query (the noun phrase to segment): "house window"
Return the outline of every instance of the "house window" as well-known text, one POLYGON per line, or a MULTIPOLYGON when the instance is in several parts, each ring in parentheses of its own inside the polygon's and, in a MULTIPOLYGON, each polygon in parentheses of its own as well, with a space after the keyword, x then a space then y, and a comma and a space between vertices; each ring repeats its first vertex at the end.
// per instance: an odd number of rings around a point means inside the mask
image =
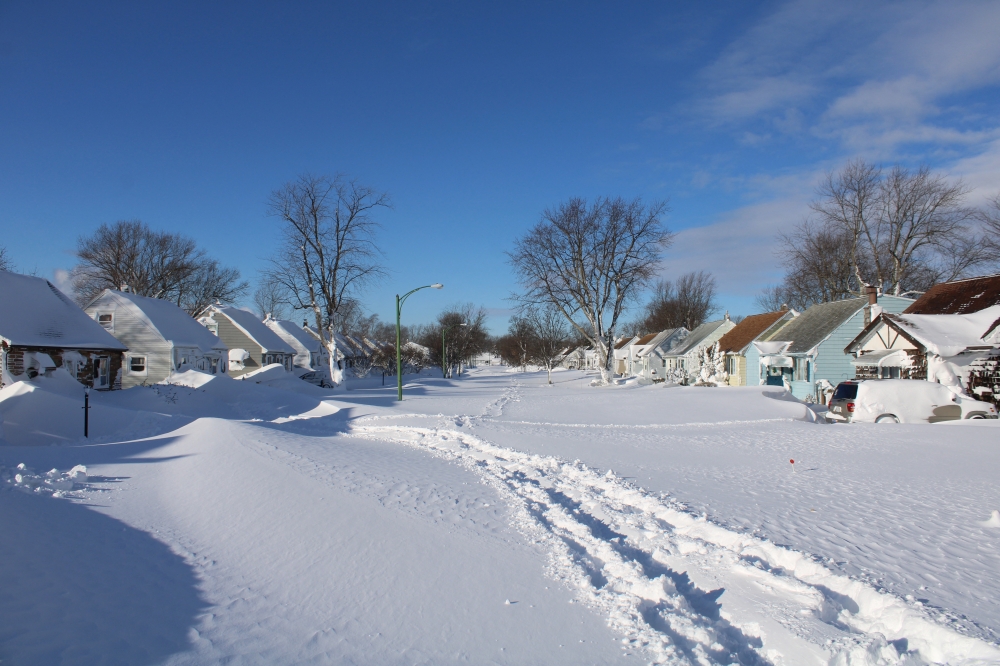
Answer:
POLYGON ((793 376, 795 381, 809 381, 808 370, 808 358, 793 357, 793 376))
POLYGON ((107 330, 113 332, 114 327, 113 324, 113 313, 97 313, 97 322, 107 330))
POLYGON ((129 373, 135 375, 147 375, 147 361, 145 356, 129 356, 129 373))
POLYGON ((880 378, 885 379, 900 379, 900 367, 881 367, 879 370, 879 374, 880 378))
POLYGON ((218 336, 218 324, 216 323, 209 323, 211 324, 206 324, 206 326, 207 330, 213 334, 213 335, 218 336))

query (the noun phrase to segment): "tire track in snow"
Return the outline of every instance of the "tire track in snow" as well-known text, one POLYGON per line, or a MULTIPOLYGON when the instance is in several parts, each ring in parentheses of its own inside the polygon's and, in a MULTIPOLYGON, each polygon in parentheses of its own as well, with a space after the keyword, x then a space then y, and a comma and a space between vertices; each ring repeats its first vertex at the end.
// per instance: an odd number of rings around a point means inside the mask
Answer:
MULTIPOLYGON (((1000 649, 936 623, 917 607, 856 580, 832 572, 817 559, 749 535, 728 530, 692 514, 673 501, 656 496, 609 473, 603 475, 584 464, 502 448, 466 433, 444 428, 359 424, 351 434, 410 445, 473 469, 511 503, 517 528, 549 552, 548 574, 577 590, 577 599, 605 615, 611 627, 623 635, 624 648, 641 650, 656 664, 776 664, 826 663, 842 665, 946 663, 979 664, 1000 663, 1000 649)), ((486 411, 497 411, 516 394, 508 391, 486 411)))

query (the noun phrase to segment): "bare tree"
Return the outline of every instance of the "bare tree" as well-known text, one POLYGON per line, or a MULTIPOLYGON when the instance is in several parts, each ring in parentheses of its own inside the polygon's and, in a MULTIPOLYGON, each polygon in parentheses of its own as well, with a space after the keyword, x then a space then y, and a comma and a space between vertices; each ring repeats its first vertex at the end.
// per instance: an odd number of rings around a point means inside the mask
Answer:
MULTIPOLYGON (((873 236, 876 232, 880 203, 880 192, 881 168, 860 159, 851 161, 838 173, 830 173, 819 189, 819 198, 812 203, 812 208, 817 215, 823 229, 836 236, 845 244, 843 252, 848 258, 856 295, 862 294, 862 287, 867 283, 861 272, 863 248, 865 244, 870 248, 877 245, 873 236)), ((876 272, 880 267, 876 264, 876 272)))
POLYGON ((511 367, 521 367, 524 371, 530 358, 533 334, 530 322, 524 316, 514 315, 509 320, 508 333, 495 340, 495 348, 502 361, 511 367))
POLYGON ((562 351, 566 348, 569 337, 569 330, 563 315, 552 307, 542 309, 536 308, 529 308, 524 315, 531 329, 530 356, 534 363, 546 368, 547 372, 548 383, 552 384, 551 373, 553 365, 560 357, 562 351))
POLYGON ((217 260, 203 258, 190 278, 182 282, 178 290, 177 304, 193 316, 203 311, 210 305, 217 302, 232 303, 243 297, 249 288, 249 283, 240 279, 239 269, 222 267, 217 260))
POLYGON ((284 291, 280 283, 276 282, 271 276, 265 274, 260 281, 252 296, 253 303, 260 318, 264 319, 269 315, 275 319, 285 319, 287 314, 288 296, 284 291))
POLYGON ((516 241, 514 250, 508 254, 509 261, 526 293, 515 298, 524 305, 548 305, 553 307, 595 347, 599 356, 602 384, 610 383, 612 354, 616 328, 623 312, 655 275, 662 252, 672 242, 672 235, 663 225, 661 219, 668 209, 664 201, 647 206, 639 199, 597 199, 591 206, 584 199, 573 199, 543 213, 541 221, 525 235, 516 241), (578 324, 574 318, 578 315, 586 321, 585 325, 578 324))
POLYGON ((103 224, 92 234, 78 239, 76 253, 79 263, 72 271, 74 287, 81 302, 85 303, 105 289, 126 289, 139 295, 170 300, 194 315, 213 302, 233 302, 244 295, 248 287, 236 268, 222 268, 216 260, 208 258, 192 239, 176 234, 154 231, 141 221, 134 220, 103 224))
POLYGON ((13 271, 14 269, 13 263, 10 260, 10 258, 6 248, 0 245, 0 270, 5 271, 13 271))
MULTIPOLYGON (((931 174, 926 165, 914 172, 896 165, 880 183, 880 214, 877 221, 875 237, 871 244, 877 270, 876 281, 888 292, 898 295, 903 292, 903 285, 919 263, 932 264, 926 258, 920 263, 921 253, 927 250, 934 250, 960 272, 979 262, 973 246, 954 242, 968 232, 967 224, 974 212, 962 205, 968 189, 961 183, 950 184, 941 176, 931 174)), ((954 273, 945 279, 957 277, 954 273)))
POLYGON ((988 206, 979 214, 987 229, 990 240, 995 243, 1000 243, 1000 195, 997 195, 990 199, 988 206))
POLYGON ((487 314, 485 309, 472 303, 452 305, 439 315, 434 325, 417 327, 411 332, 414 338, 430 350, 430 361, 441 367, 444 375, 448 377, 455 368, 461 376, 465 365, 474 356, 490 348, 491 341, 485 326, 487 314), (447 347, 447 363, 444 357, 443 339, 447 347))
POLYGON ((337 386, 343 383, 343 370, 336 359, 336 329, 342 325, 341 316, 345 308, 364 286, 384 277, 385 273, 379 262, 382 257, 375 238, 379 225, 372 215, 391 206, 388 195, 341 176, 333 178, 304 175, 273 192, 268 203, 268 213, 281 221, 283 248, 271 261, 269 275, 286 289, 294 308, 312 311, 323 344, 330 351, 331 379, 337 386))
POLYGON ((714 277, 706 271, 698 271, 682 275, 675 284, 667 280, 662 279, 657 282, 653 295, 645 310, 645 317, 638 328, 644 333, 651 333, 673 328, 683 327, 692 330, 706 321, 708 317, 719 309, 716 300, 716 283, 714 277))
POLYGON ((799 276, 785 282, 794 291, 803 271, 816 279, 820 268, 828 273, 820 282, 827 282, 827 289, 814 282, 810 287, 818 288, 817 301, 862 295, 864 286, 872 284, 882 287, 886 292, 898 295, 910 289, 925 289, 935 282, 954 279, 989 261, 988 246, 975 237, 968 224, 976 213, 963 205, 968 190, 961 182, 951 183, 943 176, 934 174, 924 165, 914 172, 898 165, 887 170, 862 160, 848 162, 840 172, 829 174, 811 207, 817 216, 815 226, 805 224, 792 234, 782 237, 786 248, 794 248, 792 273, 799 272, 799 276), (829 272, 832 263, 819 258, 804 240, 813 240, 825 247, 837 243, 836 272, 829 272), (802 271, 805 262, 799 254, 813 252, 815 264, 827 264, 802 271), (845 275, 841 265, 846 261, 850 264, 849 276, 845 275))

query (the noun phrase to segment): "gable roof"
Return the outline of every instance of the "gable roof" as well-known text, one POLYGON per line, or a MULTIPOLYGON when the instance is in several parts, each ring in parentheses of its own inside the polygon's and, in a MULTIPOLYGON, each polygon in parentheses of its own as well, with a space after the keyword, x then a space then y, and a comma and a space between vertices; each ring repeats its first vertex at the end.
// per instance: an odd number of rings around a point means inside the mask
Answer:
POLYGON ((89 304, 88 308, 100 302, 110 301, 121 307, 126 308, 145 325, 165 340, 177 346, 197 347, 206 352, 227 350, 226 345, 176 304, 165 300, 141 296, 131 293, 107 289, 89 304))
POLYGON ((703 323, 690 332, 678 345, 668 351, 666 355, 671 356, 681 356, 686 354, 693 350, 720 327, 731 320, 726 318, 718 320, 703 323))
POLYGON ((932 287, 905 310, 903 314, 965 314, 979 311, 991 306, 1000 304, 1000 274, 996 274, 937 284, 932 287))
POLYGON ((651 333, 653 334, 648 334, 641 337, 634 342, 635 346, 641 346, 646 345, 652 342, 654 338, 659 334, 657 333, 651 333))
POLYGON ((792 343, 784 350, 788 353, 806 353, 814 348, 868 303, 868 298, 852 298, 814 305, 786 324, 774 338, 792 343))
POLYGON ((296 352, 276 334, 260 321, 255 314, 233 307, 212 306, 211 313, 220 313, 227 317, 249 337, 259 344, 265 352, 285 353, 294 355, 296 352))
POLYGON ((688 332, 682 327, 669 329, 656 333, 655 336, 643 349, 638 352, 637 356, 642 357, 655 353, 660 357, 664 351, 669 351, 670 348, 679 344, 683 341, 684 336, 682 335, 680 340, 673 340, 671 345, 664 349, 660 349, 661 345, 676 334, 682 330, 685 336, 688 332))
POLYGON ((0 335, 8 340, 11 344, 32 347, 51 347, 71 349, 84 349, 126 351, 127 347, 114 337, 48 280, 0 270, 0 335))
POLYGON ((719 341, 720 351, 725 352, 739 352, 748 347, 750 343, 768 330, 772 325, 783 317, 790 314, 790 310, 781 310, 777 311, 747 316, 731 330, 721 337, 719 341))
POLYGON ((1000 316, 1000 304, 969 314, 915 315, 883 313, 864 329, 846 349, 844 353, 850 353, 855 351, 872 337, 883 324, 890 326, 919 347, 938 356, 954 356, 971 347, 981 347, 985 345, 983 339, 1000 316))
POLYGON ((636 340, 635 336, 623 339, 614 345, 614 349, 617 350, 621 349, 633 343, 636 340))
POLYGON ((312 335, 292 321, 268 318, 262 323, 284 340, 290 338, 294 340, 307 350, 311 352, 319 352, 321 344, 318 338, 312 335))

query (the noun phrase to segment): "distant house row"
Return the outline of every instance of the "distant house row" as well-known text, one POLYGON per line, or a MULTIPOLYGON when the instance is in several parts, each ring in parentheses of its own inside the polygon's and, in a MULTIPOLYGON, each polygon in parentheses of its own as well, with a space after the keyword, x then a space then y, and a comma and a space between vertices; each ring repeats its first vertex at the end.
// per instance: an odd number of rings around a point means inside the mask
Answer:
MULTIPOLYGON (((725 355, 727 383, 734 386, 766 384, 784 386, 800 399, 825 403, 836 384, 849 379, 886 378, 924 379, 959 386, 980 399, 1000 400, 1000 274, 938 284, 915 300, 891 295, 883 295, 869 287, 867 296, 814 305, 801 313, 788 309, 749 316, 736 324, 728 318, 705 323, 690 332, 683 328, 619 340, 614 347, 613 368, 618 375, 654 381, 675 377, 694 378, 709 347, 725 355)), ((597 367, 596 352, 582 347, 565 351, 561 364, 566 368, 592 369, 597 367)))
MULTIPOLYGON (((48 280, 0 270, 0 387, 62 368, 81 383, 99 391, 160 382, 184 368, 239 377, 274 363, 298 375, 321 373, 328 367, 329 355, 314 328, 268 317, 262 322, 254 314, 238 308, 213 305, 195 319, 173 303, 123 291, 105 290, 81 309, 48 280)), ((374 343, 337 334, 337 361, 348 367, 372 355, 374 343)))

